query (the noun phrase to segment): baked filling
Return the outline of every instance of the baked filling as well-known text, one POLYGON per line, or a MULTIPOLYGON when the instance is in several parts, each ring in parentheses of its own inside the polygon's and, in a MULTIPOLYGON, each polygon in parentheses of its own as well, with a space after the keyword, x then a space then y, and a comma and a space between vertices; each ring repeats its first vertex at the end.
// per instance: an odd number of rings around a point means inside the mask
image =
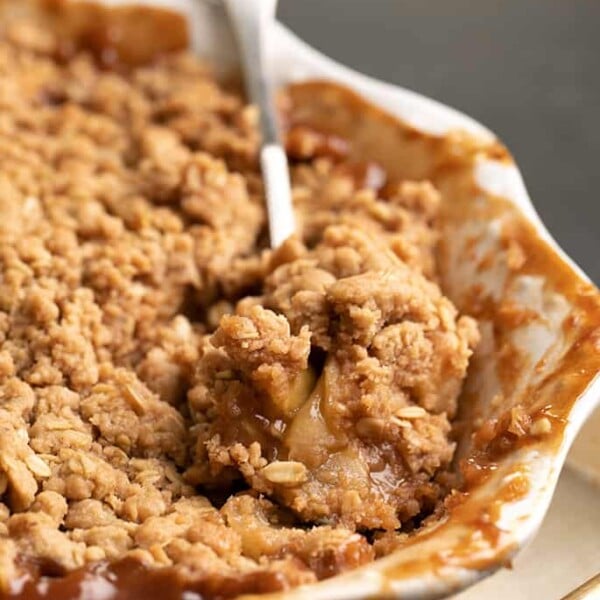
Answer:
POLYGON ((151 65, 106 70, 84 51, 65 53, 61 40, 29 23, 17 23, 2 33, 0 46, 0 590, 11 592, 29 569, 39 576, 60 576, 93 563, 134 559, 152 568, 171 567, 189 582, 275 575, 278 587, 309 583, 361 565, 386 552, 392 539, 409 531, 438 509, 455 482, 450 467, 454 449, 451 432, 458 396, 478 334, 475 320, 461 315, 436 285, 436 217, 440 193, 427 181, 390 181, 380 166, 350 159, 351 142, 290 122, 287 139, 299 233, 274 252, 267 249, 262 187, 257 161, 256 113, 238 94, 219 85, 208 67, 187 53, 167 54, 151 65))

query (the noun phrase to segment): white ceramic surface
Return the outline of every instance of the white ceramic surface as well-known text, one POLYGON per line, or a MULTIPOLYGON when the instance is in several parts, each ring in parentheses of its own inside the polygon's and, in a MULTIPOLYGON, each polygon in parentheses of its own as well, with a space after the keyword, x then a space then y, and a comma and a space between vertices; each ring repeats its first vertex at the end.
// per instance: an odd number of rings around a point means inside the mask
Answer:
MULTIPOLYGON (((567 451, 581 425, 600 399, 600 380, 598 376, 572 406, 562 443, 551 447, 531 446, 508 453, 482 488, 473 493, 472 501, 486 501, 518 474, 527 477, 529 488, 521 498, 506 501, 499 512, 496 524, 501 532, 498 542, 492 545, 456 524, 424 537, 380 560, 350 573, 311 586, 298 588, 285 594, 286 599, 323 600, 387 597, 415 599, 440 597, 464 588, 500 567, 536 533, 549 504, 567 451), (477 561, 449 560, 434 569, 416 571, 407 566, 427 556, 452 555, 468 535, 469 551, 477 561)), ((541 277, 516 277, 507 288, 504 284, 507 276, 499 244, 502 218, 484 223, 466 217, 464 222, 449 229, 445 234, 452 237, 452 251, 447 258, 449 294, 457 302, 465 288, 478 283, 492 295, 509 294, 516 303, 534 307, 544 318, 542 322, 517 328, 511 341, 529 357, 529 367, 519 371, 511 404, 515 405, 530 386, 552 371, 568 348, 569 340, 562 337, 562 324, 570 308, 566 299, 556 290, 548 289, 541 277), (464 241, 468 234, 477 238, 475 255, 492 251, 500 259, 484 272, 477 269, 473 261, 465 260, 464 241), (534 368, 542 356, 546 365, 542 371, 534 368)), ((318 78, 335 81, 354 89, 371 102, 420 130, 438 136, 459 129, 488 144, 496 138, 489 130, 472 119, 448 107, 409 91, 370 79, 330 60, 300 41, 280 24, 273 33, 270 50, 271 65, 278 85, 318 78)), ((223 11, 216 0, 154 0, 145 4, 168 6, 188 15, 195 52, 213 61, 223 72, 235 66, 237 57, 223 11)), ((564 254, 548 234, 531 203, 518 168, 510 162, 485 159, 474 163, 474 177, 481 189, 509 200, 534 226, 538 232, 585 282, 587 278, 564 254)), ((479 351, 490 360, 469 382, 476 394, 481 414, 487 414, 499 385, 495 377, 494 342, 490 327, 483 323, 483 343, 479 351)))

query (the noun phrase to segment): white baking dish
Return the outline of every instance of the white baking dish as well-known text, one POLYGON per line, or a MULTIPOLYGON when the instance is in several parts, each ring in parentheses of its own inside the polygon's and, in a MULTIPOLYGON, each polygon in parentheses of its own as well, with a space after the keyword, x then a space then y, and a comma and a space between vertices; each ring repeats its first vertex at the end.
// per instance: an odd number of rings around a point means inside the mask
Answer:
MULTIPOLYGON (((446 204, 440 258, 441 280, 447 294, 462 308, 468 309, 474 289, 491 303, 490 321, 482 320, 483 340, 468 380, 464 411, 471 423, 460 443, 459 454, 466 457, 473 451, 471 433, 477 430, 478 418, 500 416, 519 403, 537 415, 533 429, 539 433, 525 445, 499 454, 494 468, 443 521, 420 531, 406 544, 387 557, 342 576, 273 596, 290 599, 436 598, 462 589, 510 562, 511 557, 535 535, 547 509, 566 453, 581 425, 600 399, 600 345, 593 330, 600 327, 600 304, 598 292, 551 238, 533 208, 517 166, 488 129, 463 114, 412 92, 371 79, 339 65, 307 46, 279 24, 271 38, 270 57, 276 83, 281 86, 319 78, 344 84, 401 121, 396 122, 375 109, 366 113, 372 131, 380 131, 380 143, 363 142, 365 152, 372 150, 387 169, 401 176, 432 178, 442 187, 446 204), (536 241, 526 245, 523 266, 511 255, 510 236, 515 227, 536 241), (507 305, 528 311, 531 318, 510 324, 496 320, 499 308, 507 305), (446 164, 442 176, 434 155, 441 145, 455 152, 458 167, 446 164), (507 379, 501 351, 509 346, 520 358, 507 379)), ((187 17, 195 51, 215 63, 224 73, 236 67, 236 53, 222 8, 216 0, 184 0, 141 2, 135 4, 165 5, 187 17)), ((335 121, 352 120, 358 101, 331 87, 319 86, 298 89, 298 102, 308 94, 328 91, 320 109, 304 116, 319 121, 325 111, 335 109, 335 121)))

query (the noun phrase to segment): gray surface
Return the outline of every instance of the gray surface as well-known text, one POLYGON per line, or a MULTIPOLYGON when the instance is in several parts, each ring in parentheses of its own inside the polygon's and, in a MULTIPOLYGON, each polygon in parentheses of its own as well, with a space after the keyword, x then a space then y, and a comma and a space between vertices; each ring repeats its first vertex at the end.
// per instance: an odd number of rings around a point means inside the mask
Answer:
POLYGON ((309 43, 345 64, 376 77, 419 91, 468 113, 496 132, 516 157, 535 205, 550 230, 564 248, 596 283, 600 283, 600 74, 600 0, 280 0, 279 18, 309 43))

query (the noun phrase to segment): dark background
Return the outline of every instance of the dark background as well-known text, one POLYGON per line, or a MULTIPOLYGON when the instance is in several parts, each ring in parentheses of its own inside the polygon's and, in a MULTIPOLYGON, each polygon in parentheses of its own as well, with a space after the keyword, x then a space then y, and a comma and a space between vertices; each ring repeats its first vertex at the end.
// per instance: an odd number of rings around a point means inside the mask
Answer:
POLYGON ((472 116, 496 132, 516 158, 536 208, 552 233, 563 247, 598 285, 600 278, 600 0, 280 0, 279 18, 307 42, 339 61, 369 75, 412 89, 448 104, 472 116))

